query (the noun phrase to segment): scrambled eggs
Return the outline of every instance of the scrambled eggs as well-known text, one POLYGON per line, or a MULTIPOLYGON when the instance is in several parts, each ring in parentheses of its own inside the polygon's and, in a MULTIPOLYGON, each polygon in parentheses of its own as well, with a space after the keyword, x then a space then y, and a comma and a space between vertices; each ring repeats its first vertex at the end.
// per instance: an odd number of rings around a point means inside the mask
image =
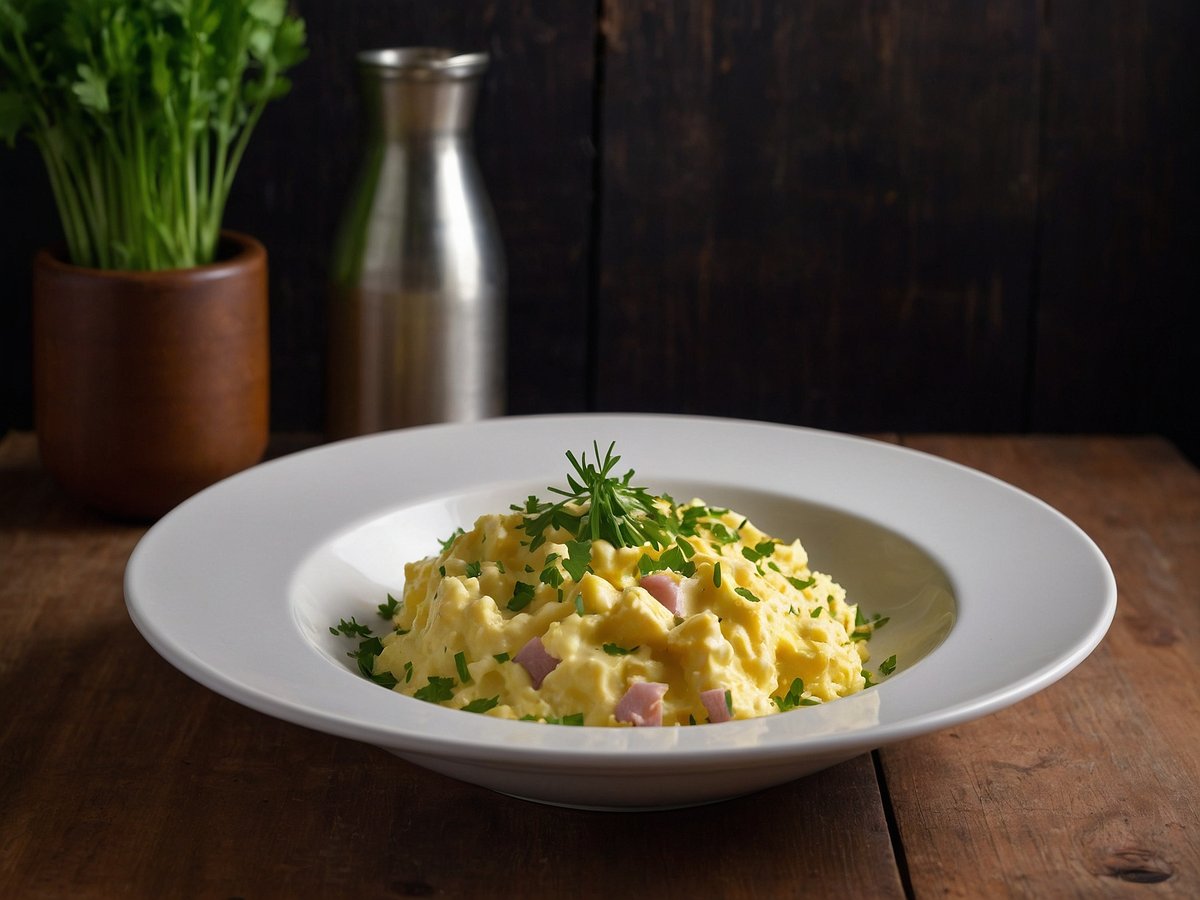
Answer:
POLYGON ((384 637, 373 665, 374 678, 409 696, 492 716, 594 726, 699 724, 759 716, 832 700, 865 688, 866 640, 872 628, 829 575, 809 570, 807 554, 800 542, 783 543, 765 534, 736 512, 708 507, 698 500, 676 506, 669 498, 651 498, 660 520, 671 523, 670 539, 622 547, 569 526, 589 516, 588 498, 558 504, 562 515, 543 519, 544 531, 531 537, 529 521, 538 507, 479 518, 471 530, 451 537, 439 555, 408 564, 401 603, 393 605, 395 631, 384 637))

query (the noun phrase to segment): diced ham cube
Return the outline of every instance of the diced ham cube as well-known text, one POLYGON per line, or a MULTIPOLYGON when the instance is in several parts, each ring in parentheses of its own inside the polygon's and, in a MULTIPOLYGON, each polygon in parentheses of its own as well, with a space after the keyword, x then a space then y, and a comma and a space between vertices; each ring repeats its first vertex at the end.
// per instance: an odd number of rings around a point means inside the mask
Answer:
POLYGON ((617 703, 613 713, 617 721, 630 723, 635 726, 661 726, 663 710, 662 699, 668 688, 667 684, 650 682, 634 682, 628 689, 625 694, 617 703))
POLYGON ((709 723, 717 723, 729 721, 732 717, 726 698, 726 691, 723 687, 700 692, 700 697, 708 713, 709 723))
POLYGON ((549 654, 545 649, 540 637, 534 637, 528 641, 520 651, 512 659, 523 666, 529 675, 535 689, 540 689, 545 677, 557 667, 561 660, 549 654))
POLYGON ((674 615, 682 615, 682 592, 678 583, 668 575, 660 573, 653 573, 641 578, 640 585, 674 615))

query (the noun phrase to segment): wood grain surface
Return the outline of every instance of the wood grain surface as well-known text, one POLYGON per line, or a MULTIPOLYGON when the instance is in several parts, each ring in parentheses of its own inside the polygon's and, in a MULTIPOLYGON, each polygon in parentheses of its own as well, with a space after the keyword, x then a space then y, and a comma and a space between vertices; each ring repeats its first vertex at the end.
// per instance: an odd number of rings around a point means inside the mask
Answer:
MULTIPOLYGON (((913 437, 901 442, 990 472, 1040 496, 1076 521, 1095 539, 1115 569, 1121 601, 1111 634, 1078 670, 1038 695, 991 717, 884 749, 777 789, 700 809, 630 814, 569 811, 507 798, 422 770, 377 749, 303 729, 248 710, 192 682, 160 658, 132 627, 123 605, 122 569, 144 529, 101 518, 68 502, 37 464, 33 436, 17 432, 0 441, 0 731, 0 897, 510 896, 515 876, 527 895, 698 897, 988 897, 1196 896, 1200 891, 1196 806, 1200 800, 1200 695, 1194 673, 1200 618, 1200 474, 1159 439, 913 437)), ((283 440, 276 453, 305 446, 306 439, 283 440)))
MULTIPOLYGON (((1037 696, 992 716, 879 752, 916 896, 1193 897, 1200 895, 1200 795, 1200 689, 1195 675, 1200 612, 1200 474, 1159 440, 959 438, 911 438, 906 444, 989 472, 1048 501, 1089 533, 1112 564, 1119 590, 1117 618, 1103 643, 1076 671, 1037 696)), ((1013 590, 1020 590, 1020 560, 1013 560, 1013 590)))

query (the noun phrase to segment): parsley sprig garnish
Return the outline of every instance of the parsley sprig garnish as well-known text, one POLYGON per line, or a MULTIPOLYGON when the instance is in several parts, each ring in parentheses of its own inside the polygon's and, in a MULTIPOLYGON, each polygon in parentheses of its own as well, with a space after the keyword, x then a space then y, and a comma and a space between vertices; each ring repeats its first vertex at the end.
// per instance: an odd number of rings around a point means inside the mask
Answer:
POLYGON ((590 462, 585 451, 579 459, 570 450, 565 453, 573 469, 567 476, 568 489, 551 486, 546 489, 564 499, 552 504, 530 496, 524 507, 513 508, 526 514, 521 526, 530 539, 529 549, 534 550, 546 541, 546 530, 552 527, 565 529, 578 541, 606 540, 615 547, 638 547, 648 543, 656 549, 670 543, 679 529, 673 513, 669 515, 656 504, 657 498, 645 488, 632 486, 633 469, 618 478, 611 474, 621 457, 613 453, 615 442, 611 444, 601 460, 598 445, 593 442, 596 463, 590 462), (570 507, 585 507, 582 511, 575 512, 570 507))

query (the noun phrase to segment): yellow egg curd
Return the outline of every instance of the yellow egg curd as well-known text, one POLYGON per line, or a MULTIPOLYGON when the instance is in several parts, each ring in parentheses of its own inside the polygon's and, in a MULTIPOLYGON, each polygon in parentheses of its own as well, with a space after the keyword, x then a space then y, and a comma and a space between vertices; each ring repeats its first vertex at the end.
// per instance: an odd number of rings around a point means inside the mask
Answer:
POLYGON ((594 726, 633 724, 689 725, 760 716, 841 698, 865 688, 866 639, 873 629, 830 576, 809 569, 807 553, 798 540, 787 544, 766 535, 737 512, 709 507, 699 500, 677 506, 667 498, 652 498, 654 516, 669 524, 665 538, 616 547, 611 540, 587 536, 588 497, 558 505, 559 514, 543 516, 541 532, 532 532, 530 519, 547 505, 478 518, 471 530, 449 539, 440 554, 407 565, 402 598, 373 667, 374 674, 403 694, 491 716, 594 726), (651 693, 650 703, 636 703, 638 693, 651 693))

